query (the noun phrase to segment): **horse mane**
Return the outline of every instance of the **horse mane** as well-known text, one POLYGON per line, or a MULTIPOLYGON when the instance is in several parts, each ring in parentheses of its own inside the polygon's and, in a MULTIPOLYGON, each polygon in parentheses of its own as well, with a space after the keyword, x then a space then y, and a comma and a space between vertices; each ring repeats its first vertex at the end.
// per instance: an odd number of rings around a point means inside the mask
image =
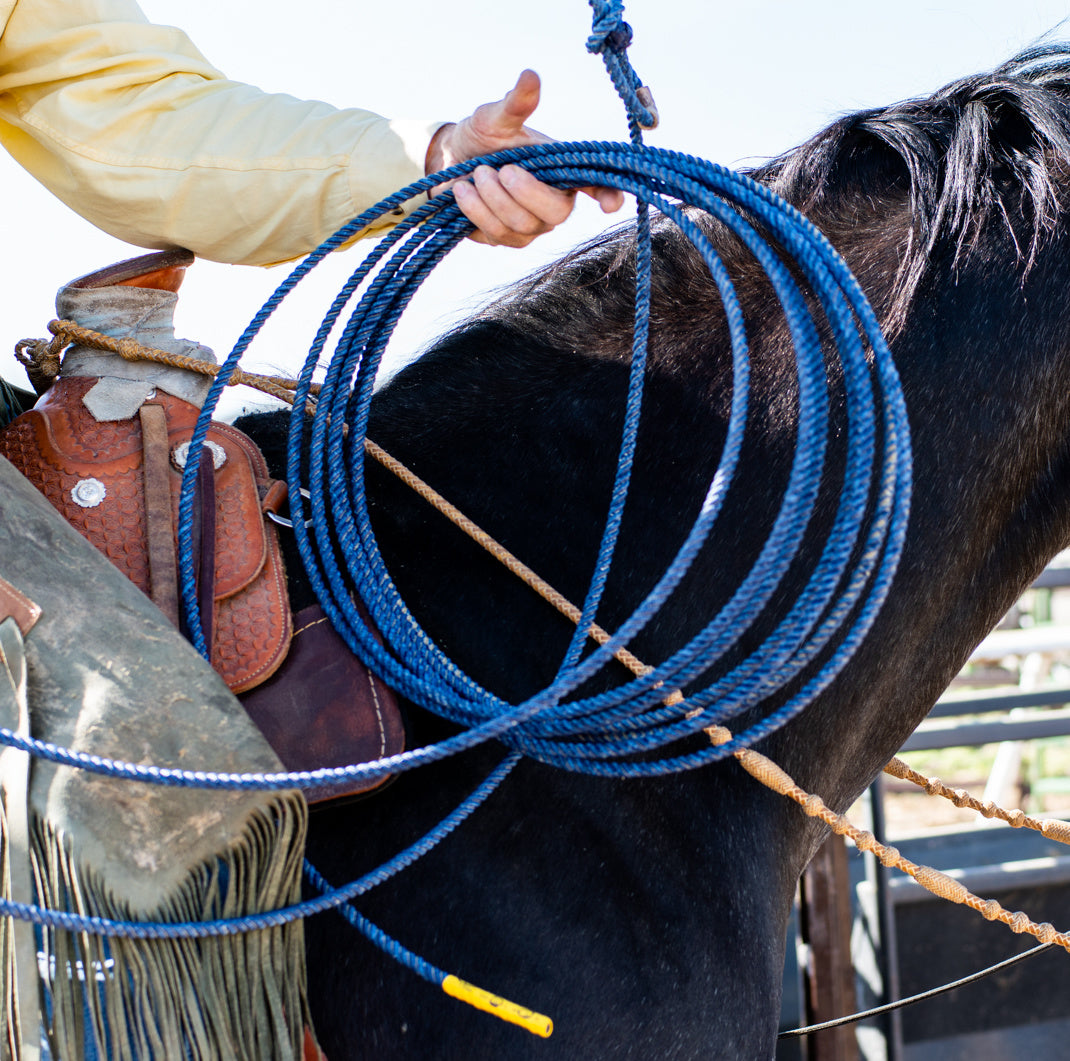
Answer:
MULTIPOLYGON (((877 287, 875 306, 890 339, 900 331, 931 260, 940 252, 943 269, 960 267, 983 246, 983 236, 997 225, 1010 240, 1024 277, 1061 219, 1065 205, 1059 187, 1070 165, 1070 44, 1052 43, 1030 47, 993 71, 952 82, 934 94, 844 116, 801 145, 747 172, 812 218, 856 269, 868 294, 877 287), (866 260, 852 261, 853 247, 872 262, 872 281, 867 285, 866 260)), ((478 319, 519 325, 529 336, 590 351, 620 349, 621 339, 631 335, 630 284, 601 283, 633 272, 631 226, 602 235, 508 291, 478 319)), ((672 272, 659 286, 665 297, 680 301, 681 290, 696 293, 688 315, 714 311, 704 264, 668 222, 656 223, 657 239, 673 242, 673 254, 660 254, 659 266, 672 272)), ((733 266, 740 254, 718 225, 706 223, 733 266)))
POLYGON ((979 243, 982 234, 993 219, 1003 224, 1027 273, 1065 207, 1058 190, 1070 158, 1070 45, 1049 43, 1028 49, 992 71, 955 81, 929 96, 845 116, 799 147, 750 172, 752 177, 766 184, 830 231, 834 241, 838 222, 849 221, 860 197, 875 199, 906 192, 910 225, 886 325, 892 333, 901 325, 934 250, 941 245, 953 248, 952 266, 959 264, 979 243))

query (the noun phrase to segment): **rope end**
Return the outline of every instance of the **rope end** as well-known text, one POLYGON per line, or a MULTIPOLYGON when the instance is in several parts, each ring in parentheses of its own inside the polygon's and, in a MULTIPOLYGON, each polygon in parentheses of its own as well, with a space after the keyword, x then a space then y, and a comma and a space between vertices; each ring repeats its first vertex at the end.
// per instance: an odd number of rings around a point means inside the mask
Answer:
POLYGON ((441 984, 442 989, 447 995, 508 1022, 513 1023, 542 1038, 549 1038, 553 1030, 553 1022, 549 1017, 527 1009, 449 974, 441 984))

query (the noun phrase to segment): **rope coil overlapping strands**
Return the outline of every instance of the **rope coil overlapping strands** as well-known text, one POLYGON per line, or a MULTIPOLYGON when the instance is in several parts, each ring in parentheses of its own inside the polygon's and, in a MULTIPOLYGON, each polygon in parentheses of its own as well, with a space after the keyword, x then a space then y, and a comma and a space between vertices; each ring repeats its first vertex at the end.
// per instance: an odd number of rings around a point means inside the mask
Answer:
MULTIPOLYGON (((5 734, 4 741, 50 759, 98 772, 164 784, 230 788, 306 787, 344 777, 372 778, 409 769, 494 738, 520 753, 563 767, 603 776, 641 776, 695 768, 749 746, 802 711, 837 675, 867 632, 888 591, 901 550, 909 511, 910 442, 899 380, 873 314, 851 273, 824 237, 797 211, 749 178, 689 156, 631 143, 554 143, 504 151, 414 182, 352 221, 297 266, 251 322, 214 380, 192 440, 193 449, 203 444, 213 409, 251 342, 288 294, 328 254, 385 213, 482 164, 520 163, 543 181, 568 189, 600 184, 633 194, 639 202, 637 306, 630 386, 613 497, 592 584, 571 646, 553 682, 527 701, 512 705, 488 692, 444 655, 409 613, 379 555, 364 494, 363 446, 375 375, 392 330, 421 283, 471 228, 450 193, 436 195, 399 223, 350 277, 319 327, 295 387, 288 474, 295 532, 305 566, 326 612, 349 646, 409 699, 466 728, 450 740, 376 762, 294 774, 212 774, 101 760, 5 734), (721 295, 732 341, 733 391, 725 444, 699 515, 674 559, 630 618, 587 655, 581 655, 604 588, 627 495, 643 389, 649 319, 649 208, 657 209, 679 226, 702 256, 721 295), (690 642, 634 680, 594 697, 567 698, 633 640, 678 586, 715 524, 735 475, 747 421, 750 366, 743 316, 731 279, 707 236, 687 213, 686 205, 700 207, 726 226, 762 265, 779 298, 795 349, 799 396, 799 427, 794 461, 777 519, 761 553, 727 603, 690 642), (824 470, 828 415, 825 364, 814 318, 793 273, 804 280, 829 322, 843 376, 849 412, 845 482, 832 530, 808 581, 773 633, 756 650, 707 687, 690 690, 686 703, 665 698, 665 690, 684 687, 725 657, 777 591, 800 546, 824 470), (788 685, 835 640, 835 647, 782 707, 723 746, 658 758, 651 754, 709 726, 726 723, 788 685), (330 336, 353 301, 315 401, 310 394, 330 336), (385 639, 381 646, 356 609, 352 596, 359 593, 385 639), (301 460, 306 444, 311 455, 306 483, 301 460)), ((195 645, 206 652, 194 587, 190 533, 196 460, 187 463, 180 504, 180 563, 187 621, 195 645)))
MULTIPOLYGON (((353 220, 294 269, 251 322, 213 382, 190 445, 201 447, 224 387, 240 379, 239 360, 282 301, 330 253, 385 214, 482 164, 519 163, 541 180, 565 189, 604 185, 634 195, 637 201, 635 322, 628 394, 612 495, 594 573, 582 608, 555 600, 577 629, 553 681, 529 700, 513 705, 485 690, 441 651, 406 608, 378 551, 364 491, 364 454, 378 449, 365 437, 373 387, 383 353, 400 316, 426 277, 471 229, 449 191, 429 198, 391 231, 353 273, 321 322, 293 391, 288 474, 294 530, 305 567, 323 607, 348 646, 406 697, 463 728, 449 740, 375 762, 298 773, 220 774, 100 759, 0 729, 0 743, 93 772, 166 785, 227 788, 307 787, 350 777, 375 778, 416 767, 492 739, 508 747, 504 761, 461 805, 415 844, 364 877, 335 890, 308 864, 305 875, 319 897, 260 916, 181 924, 125 923, 3 901, 5 915, 96 934, 159 938, 248 932, 338 907, 370 939, 418 974, 482 1008, 501 1009, 501 1000, 474 989, 408 951, 345 904, 409 865, 448 836, 501 784, 524 755, 562 768, 608 777, 649 776, 690 769, 734 755, 755 777, 935 892, 1068 949, 1070 936, 973 896, 951 878, 905 861, 847 822, 749 746, 801 713, 841 671, 869 630, 890 588, 905 538, 911 490, 910 438, 898 377, 875 317, 848 268, 821 234, 793 208, 748 178, 708 162, 642 145, 641 130, 656 125, 656 109, 624 55, 631 36, 619 0, 589 0, 596 16, 588 49, 601 55, 627 109, 631 143, 556 143, 506 151, 460 165, 412 184, 353 220), (678 226, 704 260, 720 295, 731 339, 732 393, 725 443, 699 513, 675 557, 630 617, 610 633, 596 623, 628 495, 644 389, 650 314, 652 208, 678 226), (750 399, 750 364, 744 317, 730 275, 688 207, 702 209, 732 233, 761 266, 778 298, 794 348, 799 420, 794 457, 777 518, 755 562, 717 614, 668 659, 650 666, 631 657, 627 647, 679 586, 717 522, 739 467, 750 399), (828 379, 840 374, 848 414, 842 488, 831 531, 801 590, 760 645, 703 688, 703 676, 730 654, 779 590, 799 553, 827 465, 828 379), (596 696, 576 692, 614 658, 626 661, 636 678, 596 696), (782 691, 786 702, 766 718, 734 735, 724 725, 782 691), (704 730, 711 738, 700 749, 676 753, 677 742, 704 730), (811 306, 819 306, 834 348, 823 351, 811 306), (381 645, 353 603, 360 597, 384 638, 381 645), (324 352, 339 323, 342 330, 329 359, 324 352)), ((198 460, 189 460, 182 480, 179 539, 182 590, 192 641, 207 656, 196 598, 190 531, 198 460)), ((1019 815, 999 815, 1065 840, 1065 830, 1019 815)), ((514 1007, 516 1021, 548 1035, 546 1019, 514 1007)))
MULTIPOLYGON (((510 750, 501 770, 428 836, 436 844, 497 786, 522 754, 580 772, 611 777, 655 775, 702 766, 748 747, 801 712, 838 674, 867 633, 888 592, 903 547, 911 487, 910 440, 899 379, 873 313, 849 270, 826 239, 794 208, 745 176, 693 157, 641 145, 639 129, 653 116, 634 91, 627 95, 632 143, 554 143, 514 149, 467 162, 415 182, 354 219, 296 267, 252 320, 213 381, 190 445, 203 446, 214 408, 250 344, 285 298, 329 254, 382 216, 481 165, 521 164, 541 180, 561 188, 605 186, 633 195, 638 203, 636 308, 630 379, 612 498, 590 587, 579 611, 576 634, 548 687, 522 703, 511 705, 483 688, 440 650, 405 606, 378 551, 364 491, 365 435, 376 372, 396 323, 423 281, 471 229, 449 191, 434 195, 399 222, 352 274, 319 326, 294 389, 288 472, 293 523, 302 559, 322 606, 348 645, 405 697, 462 727, 457 736, 383 760, 301 773, 223 774, 106 760, 2 731, 0 742, 94 772, 158 784, 226 788, 307 787, 346 777, 376 778, 432 762, 490 739, 510 750), (630 480, 643 397, 650 318, 651 209, 677 225, 701 255, 720 294, 731 338, 732 394, 725 443, 699 513, 672 562, 630 617, 584 655, 613 559, 630 480), (627 683, 591 697, 576 691, 620 654, 673 594, 716 524, 739 464, 748 415, 750 364, 743 314, 729 272, 688 208, 702 209, 727 228, 761 265, 778 297, 795 353, 800 424, 789 479, 769 539, 729 600, 689 642, 627 683), (844 484, 830 534, 802 589, 761 645, 704 688, 696 680, 727 655, 781 587, 800 548, 825 470, 829 415, 827 356, 836 358, 848 409, 844 484), (773 714, 727 741, 678 754, 672 747, 681 739, 733 719, 794 682, 800 686, 773 714), (820 306, 835 350, 824 352, 810 305, 820 306), (380 645, 353 602, 360 596, 384 639, 380 645), (331 356, 324 354, 337 325, 341 328, 331 356), (314 399, 313 374, 326 369, 314 399), (686 699, 665 692, 690 686, 686 699)), ((191 639, 207 655, 196 599, 190 534, 197 460, 186 464, 179 510, 179 547, 182 589, 191 639)), ((639 84, 622 53, 628 37, 619 23, 620 5, 591 3, 607 10, 599 46, 634 89, 639 84)), ((367 879, 274 917, 305 916, 372 887, 367 879)), ((236 921, 168 928, 193 934, 248 930, 252 925, 236 921)), ((118 926, 99 924, 86 931, 116 932, 118 926)), ((33 910, 11 910, 12 916, 36 918, 33 910)))
MULTIPOLYGON (((799 212, 744 176, 685 155, 634 145, 575 143, 516 148, 417 181, 351 222, 296 268, 256 316, 215 378, 191 445, 202 445, 213 408, 253 339, 290 291, 331 251, 385 212, 482 163, 520 162, 543 180, 565 188, 601 184, 627 191, 675 220, 701 253, 722 296, 732 338, 733 394, 726 443, 700 513, 675 559, 630 619, 588 656, 578 661, 580 633, 553 684, 522 705, 509 705, 482 689, 439 651, 406 610, 378 554, 363 492, 364 434, 376 369, 392 329, 421 282, 470 228, 450 194, 437 195, 404 220, 353 273, 320 326, 295 388, 289 473, 295 530, 305 564, 328 614, 349 644, 408 698, 469 728, 446 742, 374 763, 297 774, 224 775, 114 763, 26 741, 27 751, 82 768, 159 783, 213 787, 306 787, 345 776, 377 777, 439 759, 489 738, 560 766, 616 777, 694 768, 751 744, 799 713, 837 674, 872 624, 894 574, 907 522, 910 486, 909 436, 898 378, 872 312, 845 265, 827 241, 799 212), (628 684, 597 697, 561 702, 632 640, 672 593, 712 529, 736 470, 747 418, 749 361, 742 315, 730 278, 707 237, 687 215, 683 202, 705 209, 732 230, 763 265, 779 295, 794 343, 799 377, 800 426, 791 476, 778 518, 758 560, 723 609, 677 654, 628 684), (821 478, 827 430, 826 374, 819 339, 806 302, 780 254, 788 255, 823 304, 836 340, 851 409, 845 486, 832 532, 802 594, 769 639, 716 683, 688 695, 686 709, 664 702, 664 688, 680 688, 725 655, 775 593, 800 544, 821 478), (738 735, 730 746, 644 763, 624 760, 737 716, 794 679, 838 633, 839 647, 796 695, 772 716, 738 735), (311 402, 312 379, 329 336, 351 300, 363 288, 329 362, 318 400, 311 402), (381 647, 352 605, 351 591, 360 592, 387 642, 381 647), (302 480, 301 449, 307 440, 313 456, 307 484, 302 480), (878 418, 883 442, 871 482, 878 418), (740 213, 762 223, 775 245, 740 213), (867 525, 865 512, 871 493, 877 498, 867 525), (873 351, 872 375, 866 361, 867 344, 873 351), (308 511, 299 490, 307 485, 308 511)), ((608 529, 620 524, 641 401, 648 308, 641 283, 626 426, 608 529)), ((180 507, 180 547, 185 601, 194 642, 205 651, 195 599, 189 534, 194 466, 189 462, 180 507)), ((612 557, 613 535, 608 531, 577 631, 588 631, 612 557)), ((650 273, 649 248, 639 223, 640 276, 650 273)))
MULTIPOLYGON (((504 151, 479 162, 522 164, 542 180, 560 187, 610 186, 640 200, 638 290, 631 382, 616 483, 596 572, 573 645, 551 684, 522 704, 509 704, 487 691, 446 657, 407 610, 378 552, 364 493, 364 440, 375 375, 390 333, 421 282, 470 228, 450 194, 436 196, 405 219, 355 271, 319 328, 298 380, 290 434, 289 483, 297 544, 319 599, 349 646, 409 699, 467 729, 446 743, 395 757, 388 769, 404 769, 492 738, 526 755, 567 768, 607 776, 637 776, 697 767, 752 743, 799 713, 835 677, 866 633, 887 592, 902 545, 909 505, 910 451, 904 406, 895 369, 867 301, 835 250, 802 215, 744 176, 687 156, 634 145, 569 143, 504 151), (649 311, 647 284, 651 263, 644 215, 648 204, 674 221, 702 254, 722 297, 732 338, 733 394, 726 443, 697 519, 672 563, 630 618, 607 641, 582 658, 580 651, 601 597, 627 492, 643 384, 649 311), (795 347, 800 413, 795 457, 777 521, 758 559, 724 608, 689 643, 641 677, 603 694, 565 701, 648 623, 682 579, 715 524, 736 471, 747 419, 749 362, 742 315, 732 282, 710 241, 681 204, 697 205, 728 227, 762 265, 779 297, 795 347), (835 340, 850 408, 845 483, 832 531, 808 582, 773 634, 757 650, 710 686, 690 693, 686 705, 664 703, 664 689, 685 686, 725 656, 778 589, 801 544, 825 466, 828 405, 825 363, 812 314, 783 257, 787 257, 823 306, 835 340), (800 690, 771 717, 741 733, 730 746, 651 760, 649 753, 714 724, 735 718, 796 678, 836 638, 836 647, 800 690), (329 336, 352 302, 312 411, 309 389, 329 336), (352 594, 359 593, 384 637, 381 647, 357 611, 352 594), (306 446, 310 455, 306 482, 301 455, 306 446)), ((475 167, 475 160, 415 183, 354 221, 291 274, 243 335, 213 385, 192 445, 202 441, 211 409, 238 360, 277 305, 326 252, 391 208, 475 167)), ((186 609, 195 612, 189 544, 181 545, 186 609)), ((194 474, 188 468, 180 512, 188 519, 194 474)))

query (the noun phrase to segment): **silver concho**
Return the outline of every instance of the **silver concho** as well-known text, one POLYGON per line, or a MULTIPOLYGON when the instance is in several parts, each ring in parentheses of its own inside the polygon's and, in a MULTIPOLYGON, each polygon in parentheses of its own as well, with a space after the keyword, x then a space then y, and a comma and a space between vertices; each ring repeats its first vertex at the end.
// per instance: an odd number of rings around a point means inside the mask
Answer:
POLYGON ((78 506, 85 508, 91 508, 99 506, 105 498, 107 493, 105 484, 96 478, 88 478, 79 481, 71 490, 71 497, 78 506))
MULTIPOLYGON (((187 441, 174 446, 171 456, 172 461, 179 470, 184 469, 188 458, 190 443, 187 441)), ((218 470, 225 464, 227 457, 224 449, 220 444, 207 439, 204 444, 212 453, 213 467, 218 470)))

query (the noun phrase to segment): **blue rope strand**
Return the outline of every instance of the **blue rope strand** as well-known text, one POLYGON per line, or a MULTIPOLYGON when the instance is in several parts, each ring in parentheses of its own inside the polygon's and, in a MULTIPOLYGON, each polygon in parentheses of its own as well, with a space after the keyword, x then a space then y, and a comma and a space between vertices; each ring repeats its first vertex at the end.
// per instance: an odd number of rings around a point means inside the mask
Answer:
MULTIPOLYGON (((487 691, 443 654, 404 605, 378 550, 364 494, 364 443, 375 375, 395 323, 427 275, 469 230, 451 194, 438 195, 397 224, 347 281, 318 329, 298 378, 288 453, 288 476, 298 549, 323 608, 349 647, 412 701, 466 728, 448 741, 374 762, 300 773, 228 774, 146 766, 91 756, 0 730, 0 742, 51 760, 108 775, 157 784, 253 789, 293 788, 404 771, 494 738, 512 749, 508 770, 522 754, 565 768, 606 777, 650 776, 707 765, 763 738, 799 713, 834 679, 868 631, 890 587, 905 536, 911 487, 909 434, 899 381, 873 314, 853 277, 826 239, 796 210, 747 177, 685 155, 643 147, 640 130, 654 119, 635 94, 640 83, 625 54, 631 36, 619 0, 590 0, 596 18, 588 49, 600 53, 628 111, 631 144, 575 143, 512 149, 423 178, 354 219, 295 268, 251 321, 214 380, 190 444, 202 446, 219 396, 245 351, 281 303, 325 256, 397 206, 483 164, 521 163, 541 180, 564 189, 600 185, 632 193, 639 202, 635 341, 622 436, 609 508, 579 631, 594 621, 605 587, 627 498, 642 400, 649 312, 650 206, 670 218, 698 249, 722 298, 731 342, 733 390, 726 440, 699 514, 672 563, 608 643, 582 655, 587 640, 577 631, 552 683, 525 702, 512 706, 487 691), (708 239, 677 203, 699 207, 728 227, 764 269, 779 299, 795 348, 800 419, 795 458, 770 538, 736 592, 705 628, 649 674, 597 695, 564 702, 643 629, 682 581, 712 530, 734 479, 747 420, 749 360, 743 316, 730 279, 708 239), (705 688, 689 688, 686 706, 663 704, 664 690, 694 684, 724 656, 775 594, 800 547, 823 474, 828 417, 824 357, 811 309, 780 257, 794 263, 825 313, 843 369, 848 415, 846 473, 830 538, 800 595, 763 645, 705 688), (839 643, 805 685, 777 711, 724 745, 679 755, 649 756, 712 723, 729 721, 796 680, 838 636, 839 643), (331 359, 312 418, 306 416, 312 378, 346 309, 350 311, 331 359), (385 638, 381 646, 353 605, 358 592, 385 638), (308 508, 301 496, 304 447, 310 452, 308 508), (847 566, 864 535, 854 568, 847 566)), ((156 935, 249 931, 340 904, 367 888, 378 871, 326 896, 260 917, 182 926, 131 925, 0 903, 0 912, 74 930, 156 935)), ((180 577, 191 640, 207 656, 197 605, 190 533, 197 460, 184 471, 179 508, 180 577)), ((353 911, 370 937, 390 940, 353 911)))
MULTIPOLYGON (((428 853, 465 821, 501 784, 516 766, 521 757, 514 754, 506 757, 477 789, 426 834, 397 855, 362 877, 341 888, 322 890, 319 897, 257 915, 192 922, 134 922, 78 914, 0 899, 0 915, 44 926, 94 935, 140 939, 187 939, 238 934, 278 927, 343 905, 378 886, 428 853)), ((314 868, 305 861, 306 874, 318 875, 314 868)))
MULTIPOLYGON (((830 614, 841 621, 866 588, 878 598, 856 618, 849 640, 856 643, 882 600, 901 547, 902 516, 889 525, 889 505, 905 513, 909 497, 909 441, 894 368, 862 294, 823 237, 794 210, 745 177, 674 153, 609 144, 559 144, 504 152, 491 161, 518 161, 564 187, 603 183, 629 191, 658 188, 646 197, 687 232, 711 267, 729 315, 735 381, 728 439, 698 520, 670 568, 609 643, 561 671, 549 688, 523 704, 513 706, 490 694, 443 656, 405 608, 379 555, 363 495, 362 444, 375 370, 386 340, 372 325, 389 327, 435 261, 459 239, 464 227, 450 196, 438 196, 394 232, 355 273, 319 331, 300 375, 291 437, 289 471, 298 545, 322 605, 349 645, 410 699, 471 728, 438 749, 417 749, 386 761, 298 774, 222 774, 149 768, 59 750, 0 731, 0 740, 59 761, 154 783, 260 788, 305 787, 346 777, 376 777, 432 761, 490 738, 545 759, 552 753, 543 742, 563 723, 562 733, 600 740, 597 728, 587 733, 577 720, 588 717, 596 727, 610 710, 613 736, 629 728, 629 710, 641 730, 671 716, 661 735, 663 745, 678 739, 683 723, 660 707, 657 682, 673 687, 692 681, 731 645, 733 632, 750 625, 787 570, 819 480, 823 427, 806 423, 824 399, 809 396, 824 377, 814 325, 794 285, 758 233, 736 213, 742 208, 778 239, 831 309, 834 331, 843 349, 849 404, 857 401, 858 378, 881 394, 885 446, 880 505, 859 569, 844 574, 849 596, 830 614), (801 446, 773 541, 734 597, 706 629, 648 676, 595 697, 560 703, 642 629, 680 581, 714 525, 734 472, 745 423, 746 341, 734 296, 712 249, 670 197, 694 203, 728 224, 768 269, 783 300, 797 347, 807 416, 802 419, 801 446), (328 335, 361 285, 380 265, 383 271, 351 312, 310 426, 301 410, 328 335), (306 431, 312 430, 312 527, 304 529, 300 451, 306 431), (353 587, 364 589, 367 607, 388 638, 378 645, 349 601, 353 587), (875 352, 875 368, 862 368, 865 348, 858 329, 875 352), (424 238, 415 232, 421 226, 441 226, 441 239, 424 238), (384 292, 390 301, 386 310, 377 301, 384 292)), ((827 547, 821 565, 774 641, 730 676, 689 692, 691 701, 725 721, 782 686, 837 633, 847 636, 838 624, 823 618, 815 641, 808 639, 858 535, 869 490, 857 484, 846 494, 837 525, 845 542, 827 547)), ((220 375, 226 377, 260 327, 309 268, 307 260, 285 281, 247 330, 220 375)), ((872 449, 870 414, 852 414, 852 466, 863 470, 872 449)), ((650 735, 640 744, 614 743, 611 756, 624 757, 659 743, 650 735)), ((383 203, 382 210, 439 178, 429 178, 383 203)), ((373 220, 374 210, 348 226, 331 244, 373 220)), ((191 612, 189 571, 184 558, 183 589, 191 612)), ((563 747, 560 765, 572 763, 572 747, 563 747)), ((836 654, 836 669, 846 662, 845 653, 836 654)))
POLYGON ((631 141, 636 144, 641 143, 641 128, 653 128, 657 119, 638 98, 636 91, 642 84, 627 58, 626 51, 632 40, 631 26, 623 20, 623 3, 619 0, 589 0, 593 13, 592 33, 588 38, 586 47, 589 52, 601 55, 611 80, 626 108, 631 141))
MULTIPOLYGON (((419 955, 407 948, 359 912, 352 904, 348 902, 336 908, 338 912, 367 939, 390 957, 425 980, 441 987, 448 974, 419 955)), ((324 877, 306 862, 304 875, 309 884, 324 894, 331 894, 331 887, 324 877)))

